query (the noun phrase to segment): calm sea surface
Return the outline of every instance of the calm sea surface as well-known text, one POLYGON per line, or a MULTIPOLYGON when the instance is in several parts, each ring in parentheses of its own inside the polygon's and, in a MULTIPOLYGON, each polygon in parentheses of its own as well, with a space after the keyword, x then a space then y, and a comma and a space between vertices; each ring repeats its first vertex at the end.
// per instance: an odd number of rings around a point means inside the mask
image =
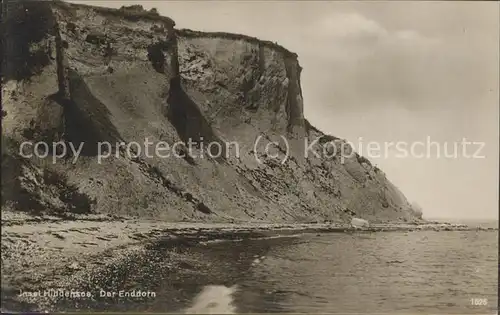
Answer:
POLYGON ((448 313, 493 313, 497 306, 498 260, 497 248, 498 236, 496 232, 435 232, 379 233, 351 235, 347 234, 326 234, 318 236, 306 236, 289 245, 271 250, 263 260, 252 268, 238 281, 239 287, 235 294, 234 303, 239 312, 282 312, 379 313, 397 312, 448 313), (484 299, 479 302, 471 299, 484 299))
POLYGON ((496 313, 497 304, 498 246, 498 231, 451 231, 445 232, 421 231, 420 232, 334 233, 308 234, 295 237, 215 243, 210 245, 190 248, 183 253, 158 248, 149 260, 147 273, 139 264, 120 276, 122 287, 156 291, 156 297, 146 301, 128 300, 117 300, 97 301, 91 305, 80 304, 79 308, 120 311, 180 312, 225 313, 270 312, 359 313, 491 314, 496 313))

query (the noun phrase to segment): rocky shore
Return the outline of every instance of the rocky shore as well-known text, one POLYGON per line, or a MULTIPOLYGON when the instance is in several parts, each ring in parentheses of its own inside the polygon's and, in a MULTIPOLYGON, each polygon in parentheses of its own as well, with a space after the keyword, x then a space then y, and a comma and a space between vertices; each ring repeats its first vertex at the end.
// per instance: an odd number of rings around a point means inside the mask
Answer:
MULTIPOLYGON (((127 286, 120 278, 120 273, 125 269, 171 268, 177 272, 189 270, 203 271, 203 257, 196 257, 190 249, 204 247, 222 241, 240 241, 278 237, 291 237, 306 233, 363 233, 403 231, 407 232, 428 230, 439 231, 457 231, 482 229, 465 225, 431 222, 421 222, 410 224, 378 224, 362 228, 353 228, 345 224, 325 223, 303 224, 269 224, 265 223, 217 224, 181 222, 177 223, 144 220, 100 215, 75 217, 71 219, 62 219, 55 217, 36 217, 10 212, 2 211, 2 298, 5 308, 12 309, 49 310, 60 307, 65 308, 69 300, 62 299, 54 294, 44 292, 51 289, 73 290, 98 294, 96 290, 127 286), (165 249, 169 256, 167 260, 154 257, 155 248, 165 249), (170 266, 162 266, 166 261, 170 262, 170 266)), ((76 303, 74 298, 71 303, 76 303)))

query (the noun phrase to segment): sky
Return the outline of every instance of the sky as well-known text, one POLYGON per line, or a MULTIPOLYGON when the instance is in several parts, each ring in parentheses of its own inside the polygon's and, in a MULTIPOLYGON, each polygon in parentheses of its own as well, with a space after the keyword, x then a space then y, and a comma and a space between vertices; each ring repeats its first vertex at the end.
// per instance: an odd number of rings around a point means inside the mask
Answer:
MULTIPOLYGON (((303 70, 301 80, 304 99, 304 113, 306 118, 322 131, 351 141, 356 149, 384 171, 389 179, 399 187, 411 202, 418 202, 427 218, 480 219, 498 219, 499 147, 498 123, 499 113, 499 3, 474 1, 372 1, 186 1, 135 1, 147 8, 156 7, 161 14, 173 18, 178 28, 239 33, 277 42, 297 54, 303 70), (384 150, 388 142, 400 142, 417 151, 405 157, 393 149, 384 150), (440 156, 435 147, 431 147, 430 155, 422 157, 427 151, 415 143, 438 142, 440 156), (382 153, 364 154, 370 141, 382 148, 382 153), (456 143, 458 147, 456 155, 444 157, 445 146, 450 154, 456 143), (464 138, 471 142, 464 152, 460 143, 464 138)), ((135 4, 128 1, 79 1, 74 2, 113 7, 135 4)))

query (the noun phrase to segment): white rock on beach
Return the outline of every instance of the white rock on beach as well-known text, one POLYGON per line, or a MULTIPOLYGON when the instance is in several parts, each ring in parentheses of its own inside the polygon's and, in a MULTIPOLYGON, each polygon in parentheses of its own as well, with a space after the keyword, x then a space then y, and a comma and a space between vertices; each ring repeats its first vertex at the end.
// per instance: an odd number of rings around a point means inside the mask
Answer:
POLYGON ((352 218, 351 222, 351 226, 356 228, 363 227, 369 227, 369 222, 366 220, 358 218, 352 218))

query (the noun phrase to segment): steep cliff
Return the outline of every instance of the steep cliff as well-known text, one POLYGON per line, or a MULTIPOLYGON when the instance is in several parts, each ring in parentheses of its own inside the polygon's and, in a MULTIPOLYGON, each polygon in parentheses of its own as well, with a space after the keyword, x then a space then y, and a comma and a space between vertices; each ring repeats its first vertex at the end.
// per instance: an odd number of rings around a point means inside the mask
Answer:
POLYGON ((130 215, 175 221, 190 220, 219 222, 260 220, 274 222, 346 221, 355 216, 374 221, 414 220, 415 216, 403 194, 387 180, 384 173, 356 154, 346 156, 327 154, 346 145, 345 141, 324 134, 310 125, 304 117, 299 65, 297 55, 276 44, 241 35, 225 33, 207 33, 176 29, 173 20, 135 6, 118 10, 57 2, 25 2, 9 7, 3 25, 5 29, 2 98, 2 206, 29 212, 46 212, 63 215, 72 212, 130 215), (52 156, 61 156, 62 144, 45 158, 19 157, 19 147, 23 141, 72 144, 76 148, 83 145, 78 159, 69 154, 53 163, 52 156), (144 144, 146 140, 152 143, 164 142, 175 148, 176 156, 164 157, 125 147, 132 142, 144 144), (108 151, 97 151, 104 141, 113 144, 108 151), (196 142, 191 151, 183 144, 190 141, 196 142), (115 144, 123 142, 115 151, 115 144), (268 146, 272 140, 278 144, 268 146))

